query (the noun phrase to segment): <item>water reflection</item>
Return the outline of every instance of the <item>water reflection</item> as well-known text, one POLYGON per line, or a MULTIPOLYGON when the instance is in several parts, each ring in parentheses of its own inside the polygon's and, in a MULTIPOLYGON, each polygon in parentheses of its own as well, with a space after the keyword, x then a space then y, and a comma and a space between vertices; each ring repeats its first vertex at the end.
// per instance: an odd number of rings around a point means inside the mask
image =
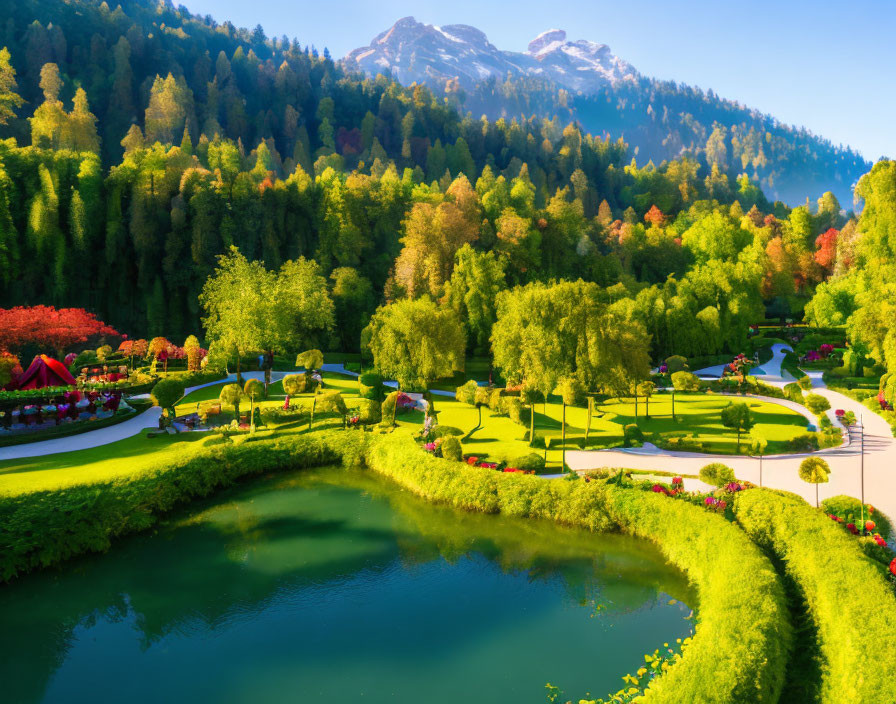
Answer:
POLYGON ((333 468, 268 479, 230 492, 162 525, 155 533, 123 541, 108 554, 81 559, 0 589, 0 669, 6 702, 334 701, 362 696, 369 701, 407 701, 424 691, 428 702, 542 700, 545 681, 562 681, 567 692, 605 692, 650 649, 690 631, 686 603, 696 603, 682 575, 666 564, 654 546, 620 535, 598 536, 541 522, 465 513, 426 503, 364 471, 333 468))

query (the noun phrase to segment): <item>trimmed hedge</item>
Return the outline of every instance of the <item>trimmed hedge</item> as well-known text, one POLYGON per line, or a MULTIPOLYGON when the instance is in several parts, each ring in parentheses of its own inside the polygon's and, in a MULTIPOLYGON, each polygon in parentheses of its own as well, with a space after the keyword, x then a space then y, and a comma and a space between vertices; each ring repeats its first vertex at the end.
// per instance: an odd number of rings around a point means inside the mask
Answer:
POLYGON ((390 434, 368 444, 366 459, 369 467, 425 498, 468 510, 547 519, 596 531, 608 531, 620 526, 629 533, 656 542, 670 560, 688 573, 700 594, 700 624, 680 663, 652 682, 642 701, 651 703, 710 702, 777 702, 793 637, 783 589, 771 563, 739 529, 720 516, 683 501, 672 500, 654 493, 595 481, 547 481, 531 475, 511 475, 451 462, 421 453, 410 437, 390 434))
POLYGON ((792 493, 755 489, 738 494, 734 502, 734 512, 737 520, 755 542, 774 551, 782 560, 786 571, 798 585, 808 605, 809 614, 817 629, 822 662, 821 702, 894 702, 896 698, 896 599, 886 580, 883 568, 864 555, 858 541, 842 527, 792 493))

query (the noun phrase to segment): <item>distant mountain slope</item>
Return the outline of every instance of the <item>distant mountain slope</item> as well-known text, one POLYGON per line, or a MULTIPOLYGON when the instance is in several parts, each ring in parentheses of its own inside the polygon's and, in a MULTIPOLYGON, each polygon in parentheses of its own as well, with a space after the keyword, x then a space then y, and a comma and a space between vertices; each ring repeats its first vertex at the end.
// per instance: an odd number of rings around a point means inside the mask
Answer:
POLYGON ((345 66, 371 75, 388 74, 403 84, 424 83, 455 102, 460 111, 491 117, 559 117, 562 122, 578 121, 587 132, 625 138, 640 163, 650 159, 658 162, 687 155, 734 175, 745 173, 756 179, 771 196, 796 205, 831 190, 846 208, 852 204, 852 186, 872 165, 851 148, 833 144, 805 129, 786 125, 768 115, 694 87, 645 77, 604 45, 582 40, 570 42, 563 30, 551 29, 532 40, 525 53, 502 51, 490 43, 483 32, 467 25, 433 26, 409 18, 400 19, 393 27, 374 38, 369 46, 353 50, 344 59, 345 66))

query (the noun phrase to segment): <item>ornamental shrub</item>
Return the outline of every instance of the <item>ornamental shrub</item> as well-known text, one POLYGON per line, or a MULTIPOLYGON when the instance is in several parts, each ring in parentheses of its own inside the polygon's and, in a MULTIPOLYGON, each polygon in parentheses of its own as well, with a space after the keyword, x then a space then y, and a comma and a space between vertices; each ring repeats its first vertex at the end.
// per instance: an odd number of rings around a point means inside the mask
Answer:
POLYGON ((546 465, 545 459, 543 455, 535 453, 526 454, 514 457, 510 457, 506 459, 506 466, 529 471, 534 471, 538 472, 543 471, 546 465))
POLYGON ((528 427, 530 423, 530 417, 531 409, 522 402, 519 398, 513 397, 505 397, 506 408, 508 417, 515 423, 528 427))
POLYGON ((699 470, 699 476, 702 481, 715 487, 721 487, 736 481, 733 469, 722 463, 717 462, 708 464, 699 470))
POLYGON ((293 396, 308 392, 312 390, 309 383, 311 376, 304 373, 296 374, 287 375, 283 378, 282 383, 284 391, 287 395, 293 396))
POLYGON ((378 401, 374 399, 365 399, 360 400, 359 409, 360 422, 364 424, 375 424, 381 422, 382 418, 382 404, 378 401))
POLYGON ((472 406, 476 404, 476 396, 478 385, 475 380, 471 379, 466 382, 462 385, 456 388, 455 395, 456 400, 462 403, 465 403, 472 406))
POLYGON ((812 386, 812 381, 810 377, 806 375, 802 375, 796 382, 802 390, 807 391, 811 390, 812 386))
POLYGON ((321 369, 324 363, 323 353, 319 350, 315 349, 311 349, 301 353, 297 356, 296 363, 296 367, 304 367, 307 371, 321 369))
POLYGON ((818 394, 810 393, 805 397, 805 405, 814 415, 821 415, 831 408, 829 401, 825 397, 818 394))
POLYGON ((863 553, 858 541, 837 523, 788 492, 753 489, 737 494, 733 507, 736 520, 756 542, 773 550, 787 574, 795 581, 807 605, 810 618, 816 629, 821 659, 821 685, 818 702, 893 702, 896 698, 896 598, 881 569, 863 553))
POLYGON ((557 389, 564 403, 571 406, 580 406, 584 404, 586 399, 586 391, 584 385, 577 378, 567 378, 562 380, 557 389))
POLYGON ((701 380, 693 373, 685 371, 680 371, 672 374, 671 377, 673 388, 677 391, 700 391, 702 384, 701 380))
POLYGON ((644 435, 640 428, 635 424, 628 424, 624 426, 623 435, 624 444, 628 447, 639 446, 644 443, 644 435))
POLYGON ((173 406, 183 397, 185 388, 182 380, 176 377, 170 377, 161 380, 156 383, 151 392, 151 398, 154 404, 160 406, 171 418, 174 415, 173 406))
POLYGON ((457 437, 449 435, 443 438, 440 446, 442 457, 448 460, 459 462, 463 460, 463 452, 461 442, 457 437))
POLYGON ((672 374, 677 372, 688 371, 688 365, 686 357, 679 355, 674 355, 666 358, 665 362, 667 369, 667 373, 672 374))
POLYGON ((362 398, 379 400, 384 396, 383 389, 383 379, 381 375, 375 372, 367 372, 358 376, 358 381, 359 393, 362 398))
POLYGON ((488 395, 488 406, 494 415, 502 415, 506 414, 506 398, 503 394, 503 389, 493 388, 488 395))
POLYGON ((792 382, 785 385, 783 389, 786 398, 791 401, 802 404, 804 403, 804 398, 803 391, 798 383, 792 382))

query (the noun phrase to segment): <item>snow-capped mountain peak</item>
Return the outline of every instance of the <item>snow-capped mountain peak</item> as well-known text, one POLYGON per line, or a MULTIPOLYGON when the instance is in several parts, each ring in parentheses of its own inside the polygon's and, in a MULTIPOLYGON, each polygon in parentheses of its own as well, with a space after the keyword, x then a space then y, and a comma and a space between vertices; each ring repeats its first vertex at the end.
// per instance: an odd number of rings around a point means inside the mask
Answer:
POLYGON ((485 34, 474 27, 462 24, 439 26, 425 24, 407 16, 373 39, 370 45, 350 52, 345 58, 345 63, 370 75, 389 72, 399 81, 405 83, 419 82, 439 86, 454 78, 466 89, 489 77, 504 78, 507 74, 537 76, 574 91, 593 92, 610 83, 635 79, 638 74, 628 63, 613 55, 608 46, 584 40, 568 42, 566 32, 560 29, 552 29, 542 33, 531 41, 526 52, 502 51, 491 44, 485 34))

